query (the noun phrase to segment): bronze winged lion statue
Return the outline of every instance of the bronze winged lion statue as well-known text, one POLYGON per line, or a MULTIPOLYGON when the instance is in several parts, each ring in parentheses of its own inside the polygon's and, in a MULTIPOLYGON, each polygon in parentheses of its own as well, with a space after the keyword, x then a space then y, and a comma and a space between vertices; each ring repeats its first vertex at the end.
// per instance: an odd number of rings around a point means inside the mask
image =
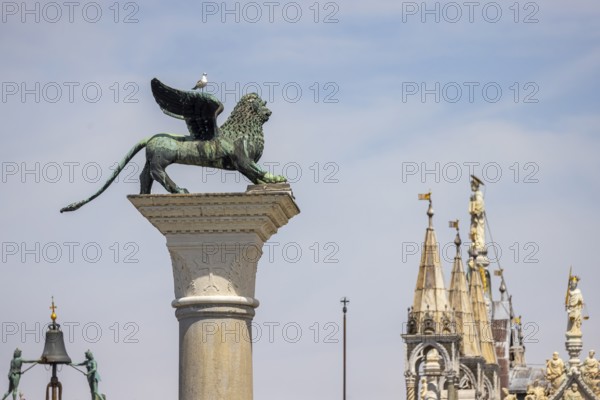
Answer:
POLYGON ((172 163, 218 168, 228 170, 237 170, 255 184, 286 182, 286 178, 263 170, 257 163, 263 152, 264 142, 262 125, 268 120, 271 113, 266 104, 255 92, 243 96, 234 108, 229 117, 221 127, 217 127, 217 118, 224 108, 222 103, 214 96, 208 93, 177 90, 166 85, 154 78, 151 82, 153 96, 163 112, 170 116, 185 120, 191 136, 164 133, 160 133, 139 141, 126 155, 106 182, 97 192, 87 199, 73 203, 61 209, 61 213, 67 211, 74 211, 96 198, 107 189, 127 164, 141 149, 146 148, 146 162, 140 177, 140 194, 150 194, 153 181, 159 182, 169 193, 188 193, 187 189, 177 186, 164 170, 172 163))

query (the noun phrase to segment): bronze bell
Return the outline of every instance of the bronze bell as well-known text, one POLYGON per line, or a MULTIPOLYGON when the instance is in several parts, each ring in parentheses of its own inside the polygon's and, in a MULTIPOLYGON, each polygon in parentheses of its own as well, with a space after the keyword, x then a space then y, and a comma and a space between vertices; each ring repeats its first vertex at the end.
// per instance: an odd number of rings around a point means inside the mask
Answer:
POLYGON ((46 333, 45 344, 43 352, 39 364, 68 364, 72 362, 67 353, 64 341, 63 333, 60 329, 60 325, 54 322, 49 325, 49 329, 46 333))

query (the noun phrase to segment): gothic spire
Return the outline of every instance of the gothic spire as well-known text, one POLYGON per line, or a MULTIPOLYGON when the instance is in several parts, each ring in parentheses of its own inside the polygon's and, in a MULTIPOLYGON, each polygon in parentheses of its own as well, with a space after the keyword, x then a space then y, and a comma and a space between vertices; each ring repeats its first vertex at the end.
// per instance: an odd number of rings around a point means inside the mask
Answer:
POLYGON ((486 271, 482 265, 478 261, 478 255, 476 250, 470 248, 471 263, 472 267, 470 273, 470 284, 469 289, 475 326, 479 337, 480 346, 482 355, 488 364, 497 364, 494 342, 492 335, 492 328, 488 316, 488 307, 486 303, 482 281, 482 276, 486 271))
POLYGON ((462 339, 460 346, 460 354, 469 357, 482 356, 477 328, 475 326, 472 306, 460 251, 461 242, 458 225, 458 220, 455 221, 450 221, 450 227, 456 228, 456 237, 454 241, 456 248, 456 255, 454 259, 449 290, 449 302, 450 308, 454 310, 454 315, 457 333, 461 335, 462 339))
POLYGON ((447 293, 445 288, 443 274, 440 262, 439 248, 432 220, 434 213, 431 198, 431 192, 424 195, 419 195, 419 199, 425 200, 429 200, 429 205, 427 213, 429 220, 422 249, 421 259, 419 269, 416 285, 412 312, 415 319, 419 321, 420 329, 420 333, 451 333, 451 317, 449 313, 447 293))

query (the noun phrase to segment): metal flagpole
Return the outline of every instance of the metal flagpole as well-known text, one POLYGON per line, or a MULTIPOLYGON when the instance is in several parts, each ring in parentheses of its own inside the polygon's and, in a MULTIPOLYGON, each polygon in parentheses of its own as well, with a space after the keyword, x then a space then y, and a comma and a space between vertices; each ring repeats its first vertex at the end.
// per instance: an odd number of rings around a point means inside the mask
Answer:
POLYGON ((343 362, 343 400, 346 400, 346 321, 347 305, 350 301, 345 297, 340 300, 343 305, 343 362))

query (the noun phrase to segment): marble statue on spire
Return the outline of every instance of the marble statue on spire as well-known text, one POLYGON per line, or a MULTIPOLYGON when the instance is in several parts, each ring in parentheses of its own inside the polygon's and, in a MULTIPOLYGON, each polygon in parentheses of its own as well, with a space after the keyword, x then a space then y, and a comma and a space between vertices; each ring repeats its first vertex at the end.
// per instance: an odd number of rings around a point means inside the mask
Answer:
POLYGON ((565 379, 567 371, 565 365, 563 361, 559 356, 558 352, 554 352, 552 358, 546 361, 546 373, 545 378, 549 381, 551 385, 550 390, 550 394, 556 393, 565 379))
POLYGON ((462 242, 459 233, 459 220, 449 222, 450 227, 456 229, 456 237, 454 243, 456 247, 456 254, 453 264, 449 290, 448 291, 450 309, 454 310, 454 315, 456 323, 456 331, 463 337, 460 343, 460 354, 472 357, 481 356, 480 340, 478 335, 478 331, 475 327, 474 313, 468 287, 466 281, 460 249, 462 242))
POLYGON ((471 189, 473 193, 470 198, 469 208, 469 212, 471 216, 470 238, 473 242, 473 246, 478 250, 483 250, 485 247, 485 207, 483 195, 479 187, 484 183, 476 177, 472 175, 471 185, 471 189))
POLYGON ((581 374, 583 379, 594 391, 597 395, 600 394, 600 390, 599 386, 600 380, 600 374, 599 361, 595 357, 595 350, 590 350, 587 358, 583 362, 580 367, 581 374))
POLYGON ((492 299, 490 274, 487 268, 490 262, 487 257, 487 249, 485 245, 485 206, 483 193, 481 192, 480 187, 483 183, 480 179, 471 174, 471 188, 472 192, 469 203, 469 213, 471 216, 471 222, 469 234, 471 241, 469 252, 473 256, 469 261, 469 266, 468 279, 473 271, 478 271, 481 276, 481 281, 485 297, 486 307, 491 318, 491 305, 492 299))
POLYGON ((570 275, 569 280, 569 288, 567 292, 565 305, 568 315, 567 334, 574 335, 580 335, 581 333, 582 315, 584 302, 582 294, 578 286, 579 277, 570 275))
POLYGON ((567 321, 566 340, 565 344, 569 357, 569 371, 578 371, 581 363, 579 356, 583 347, 582 332, 582 320, 588 318, 583 316, 584 306, 584 300, 581 291, 578 287, 579 277, 572 274, 571 269, 569 272, 568 286, 565 298, 565 308, 568 316, 567 321))
POLYGON ((565 392, 563 396, 563 400, 583 400, 583 398, 580 392, 579 391, 577 383, 573 383, 565 392))

